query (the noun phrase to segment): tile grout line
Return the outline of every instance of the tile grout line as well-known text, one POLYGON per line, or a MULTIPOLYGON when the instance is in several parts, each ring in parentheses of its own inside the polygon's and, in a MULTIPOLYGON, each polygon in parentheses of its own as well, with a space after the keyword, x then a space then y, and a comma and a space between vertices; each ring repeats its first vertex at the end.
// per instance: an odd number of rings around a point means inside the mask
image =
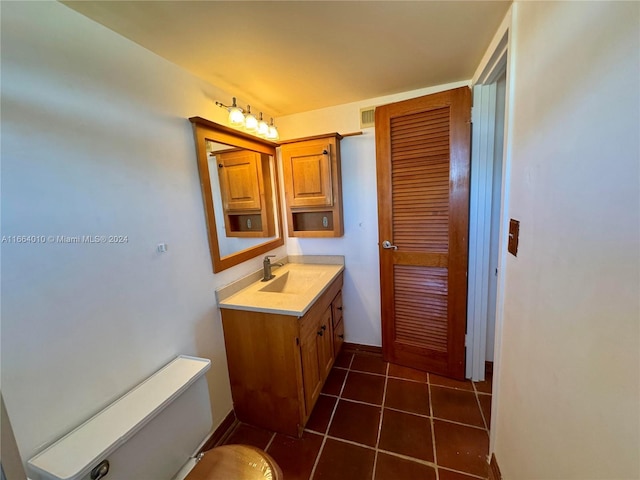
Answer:
MULTIPOLYGON (((485 429, 488 435, 489 435, 489 425, 485 417, 483 409, 479 398, 478 391, 474 382, 472 382, 472 386, 473 386, 477 403, 480 410, 481 416, 485 425, 485 429)), ((488 464, 490 464, 490 460, 491 461, 489 452, 487 452, 486 459, 488 464)))
POLYGON ((354 354, 351 354, 351 359, 347 368, 347 373, 344 378, 335 404, 332 411, 330 418, 324 433, 322 443, 320 448, 316 456, 312 470, 309 477, 309 480, 313 480, 317 467, 320 458, 325 446, 328 437, 328 433, 340 400, 343 389, 344 390, 350 367, 353 362, 354 354))
POLYGON ((436 417, 430 417, 434 419, 432 420, 437 420, 439 421, 457 425, 472 428, 478 430, 487 431, 485 430, 487 429, 482 426, 473 425, 460 422, 444 418, 436 417))
POLYGON ((373 446, 367 445, 350 440, 330 435, 327 435, 327 438, 333 440, 343 443, 363 448, 368 450, 375 451, 375 447, 373 446))
MULTIPOLYGON (((377 450, 382 453, 399 458, 435 468, 436 464, 432 462, 425 460, 419 458, 413 457, 389 450, 381 449, 375 449, 374 447, 349 440, 336 437, 328 435, 327 438, 343 443, 360 447, 369 450, 377 450)), ((464 472, 445 467, 443 469, 452 471, 466 475, 475 476, 477 475, 464 472)))
POLYGON ((269 441, 265 447, 264 449, 265 453, 271 445, 274 439, 275 439, 276 433, 274 432, 271 437, 269 441))
MULTIPOLYGON (((385 406, 382 404, 375 404, 354 399, 327 394, 322 394, 322 395, 338 399, 347 402, 365 405, 378 408, 382 407, 387 409, 393 411, 428 419, 434 418, 433 419, 445 422, 468 427, 481 430, 486 430, 484 424, 480 426, 461 422, 445 418, 422 414, 406 410, 385 406)), ((431 392, 429 388, 429 394, 431 397, 431 392)))
POLYGON ((427 375, 427 381, 429 396, 430 420, 432 441, 433 447, 433 452, 434 462, 435 466, 436 480, 440 480, 439 469, 437 459, 437 454, 435 432, 435 424, 433 414, 433 407, 431 387, 431 375, 429 372, 427 375))
POLYGON ((467 476, 471 478, 482 480, 486 480, 486 478, 473 473, 466 472, 448 467, 441 467, 443 471, 447 471, 456 473, 467 476))
MULTIPOLYGON (((436 384, 432 384, 433 387, 450 389, 453 390, 471 392, 475 392, 475 389, 472 384, 472 389, 457 387, 456 387, 445 385, 436 384)), ((469 383, 473 384, 473 382, 469 383)))
MULTIPOLYGON (((410 378, 386 374, 382 374, 374 372, 363 370, 352 369, 348 369, 344 367, 334 367, 343 370, 349 370, 358 373, 366 374, 383 377, 415 383, 425 384, 428 383, 427 381, 417 380, 410 378)), ((482 392, 476 390, 472 384, 472 389, 466 388, 453 386, 449 385, 445 385, 436 383, 432 383, 432 386, 436 387, 470 392, 474 392, 481 395, 491 395, 490 393, 482 392)), ((469 383, 474 384, 470 380, 469 383)))
POLYGON ((480 411, 483 422, 485 426, 485 430, 488 432, 489 431, 489 427, 486 420, 482 407, 482 406, 479 399, 478 392, 474 383, 473 381, 472 383, 473 388, 475 394, 476 402, 480 411))
POLYGON ((326 433, 323 437, 322 443, 314 462, 314 464, 309 477, 309 480, 313 480, 318 463, 321 455, 324 449, 325 444, 327 439, 326 433))
POLYGON ((388 455, 393 456, 417 463, 434 468, 435 471, 436 464, 432 462, 425 460, 413 457, 395 452, 382 449, 379 451, 388 455))
POLYGON ((376 469, 378 457, 379 449, 379 444, 384 413, 384 407, 386 396, 387 385, 388 379, 389 363, 386 361, 385 377, 382 402, 380 408, 380 417, 379 421, 376 441, 375 446, 375 450, 373 467, 372 476, 372 480, 375 480, 376 474, 376 469))

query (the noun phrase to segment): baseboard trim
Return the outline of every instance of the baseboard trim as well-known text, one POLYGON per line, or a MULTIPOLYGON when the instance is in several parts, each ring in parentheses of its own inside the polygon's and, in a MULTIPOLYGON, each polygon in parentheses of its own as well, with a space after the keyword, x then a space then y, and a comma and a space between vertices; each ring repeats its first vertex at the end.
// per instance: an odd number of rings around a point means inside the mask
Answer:
POLYGON ((492 374, 493 372, 493 366, 494 362, 492 361, 486 361, 485 364, 485 370, 486 374, 492 374))
POLYGON ((492 454, 490 463, 489 468, 489 474, 488 479, 491 480, 502 480, 502 477, 498 464, 495 454, 492 454))
POLYGON ((358 353, 378 356, 382 356, 382 347, 366 345, 346 342, 343 342, 343 351, 350 353, 358 353))
POLYGON ((235 416, 234 410, 231 410, 211 436, 205 443, 201 449, 199 453, 209 450, 221 444, 226 438, 233 428, 239 423, 235 416))

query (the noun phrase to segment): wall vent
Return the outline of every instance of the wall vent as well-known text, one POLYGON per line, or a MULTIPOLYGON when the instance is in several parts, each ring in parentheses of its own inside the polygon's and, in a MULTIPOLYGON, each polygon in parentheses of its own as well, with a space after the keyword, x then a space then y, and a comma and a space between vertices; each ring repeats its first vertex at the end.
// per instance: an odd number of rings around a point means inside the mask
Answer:
POLYGON ((366 107, 360 109, 360 128, 369 128, 375 126, 375 117, 374 113, 375 111, 375 107, 366 107))

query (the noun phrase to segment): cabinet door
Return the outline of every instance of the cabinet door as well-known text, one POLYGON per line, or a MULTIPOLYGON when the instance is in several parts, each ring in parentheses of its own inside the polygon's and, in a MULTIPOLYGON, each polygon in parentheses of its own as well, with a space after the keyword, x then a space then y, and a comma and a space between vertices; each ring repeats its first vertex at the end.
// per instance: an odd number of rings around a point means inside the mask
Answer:
POLYGON ((312 409, 318 396, 319 396, 323 381, 320 370, 318 345, 317 338, 320 338, 317 330, 311 329, 301 341, 301 349, 302 371, 304 394, 306 416, 310 415, 312 409))
POLYGON ((338 355, 344 342, 344 335, 343 312, 342 293, 340 290, 332 301, 332 320, 334 332, 333 337, 333 348, 334 360, 338 355))
POLYGON ((318 352, 318 360, 322 382, 324 381, 328 375, 332 367, 334 358, 333 353, 333 340, 332 309, 329 305, 322 316, 318 326, 317 336, 318 352))
POLYGON ((258 153, 246 150, 222 153, 215 155, 218 166, 221 194, 225 211, 254 210, 259 210, 261 206, 260 184, 261 170, 260 157, 258 153))
POLYGON ((343 311, 342 294, 341 290, 336 296, 332 302, 333 318, 333 326, 335 327, 342 321, 343 317, 343 311))
POLYGON ((341 351, 342 345, 344 342, 344 322, 340 321, 334 328, 334 356, 337 357, 341 351))
POLYGON ((333 199, 331 163, 331 144, 327 143, 307 145, 301 144, 282 145, 283 167, 286 187, 287 203, 289 207, 333 206, 333 199))

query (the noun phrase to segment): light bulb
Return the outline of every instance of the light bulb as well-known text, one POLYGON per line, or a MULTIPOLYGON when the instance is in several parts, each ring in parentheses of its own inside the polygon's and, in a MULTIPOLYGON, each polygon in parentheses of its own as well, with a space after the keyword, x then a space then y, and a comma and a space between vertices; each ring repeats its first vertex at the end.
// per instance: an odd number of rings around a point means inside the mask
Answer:
POLYGON ((269 126, 266 121, 263 120, 263 115, 261 111, 260 115, 260 119, 258 123, 258 134, 263 136, 267 136, 269 131, 269 126))
POLYGON ((273 140, 279 139, 279 135, 277 129, 274 125, 273 122, 273 117, 270 124, 268 128, 267 138, 273 140))
POLYGON ((245 123, 245 128, 249 131, 256 131, 258 128, 258 121, 255 116, 251 113, 250 107, 248 104, 247 109, 247 114, 244 121, 245 123))
POLYGON ((242 109, 237 106, 235 97, 233 97, 233 102, 231 107, 229 107, 229 122, 233 125, 242 125, 244 122, 244 115, 242 109))
POLYGON ((244 121, 244 116, 241 109, 237 108, 230 108, 229 113, 229 121, 231 124, 238 125, 242 125, 244 121))

